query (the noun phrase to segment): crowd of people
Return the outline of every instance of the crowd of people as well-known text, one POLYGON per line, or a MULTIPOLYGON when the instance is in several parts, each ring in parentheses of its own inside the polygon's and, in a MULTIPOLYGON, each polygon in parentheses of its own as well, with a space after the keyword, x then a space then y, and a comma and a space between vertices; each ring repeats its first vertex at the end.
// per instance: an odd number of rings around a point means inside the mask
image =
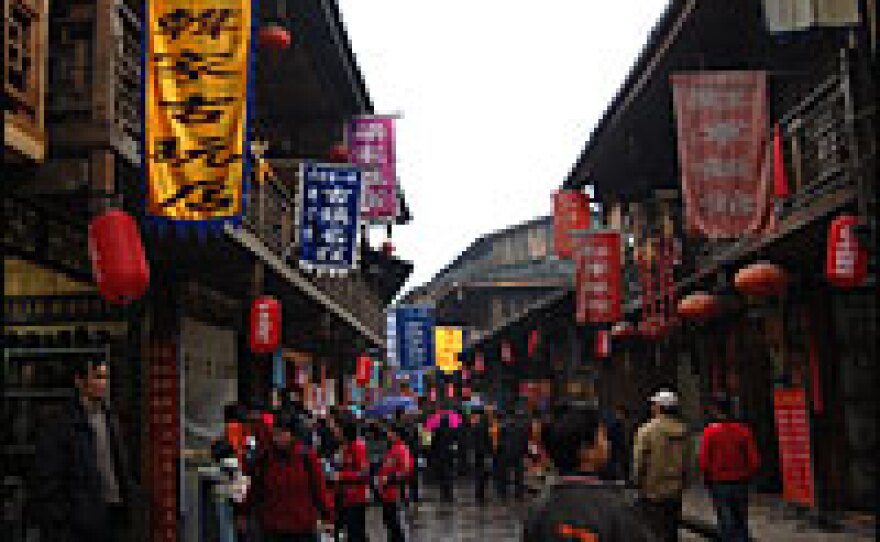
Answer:
MULTIPOLYGON (((693 434, 680 417, 675 393, 663 389, 650 398, 651 417, 634 432, 627 430, 625 410, 602 412, 595 404, 561 401, 537 411, 520 407, 504 410, 488 405, 433 404, 380 419, 366 418, 357 410, 337 408, 316 414, 305 405, 301 388, 286 389, 272 407, 234 404, 225 408, 225 433, 212 444, 214 513, 220 542, 286 542, 343 539, 349 542, 367 541, 367 509, 378 505, 389 542, 408 541, 407 512, 419 505, 425 485, 434 485, 444 501, 455 502, 455 491, 470 490, 478 507, 487 503, 491 489, 498 501, 521 500, 534 493, 523 527, 523 541, 600 540, 604 542, 677 541, 684 490, 695 480, 692 464, 697 465, 716 505, 720 541, 748 541, 748 487, 759 466, 757 447, 748 425, 733 419, 731 405, 722 397, 711 402, 711 422, 701 433, 698 461, 693 455, 693 434)), ((105 399, 109 374, 102 362, 74 362, 75 394, 66 411, 41 429, 32 479, 32 508, 46 540, 57 542, 121 542, 129 539, 131 513, 141 507, 140 493, 125 459, 127 452, 112 409, 105 399)))

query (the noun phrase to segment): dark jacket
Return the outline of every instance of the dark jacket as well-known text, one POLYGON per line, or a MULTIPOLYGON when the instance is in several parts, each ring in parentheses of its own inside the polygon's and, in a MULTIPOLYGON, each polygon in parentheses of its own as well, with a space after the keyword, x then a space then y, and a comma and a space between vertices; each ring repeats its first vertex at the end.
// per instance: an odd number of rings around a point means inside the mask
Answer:
MULTIPOLYGON (((77 396, 40 431, 37 437, 34 463, 31 473, 31 492, 30 511, 44 532, 43 539, 56 541, 100 539, 109 527, 108 508, 103 499, 96 449, 96 437, 80 401, 77 396)), ((126 451, 118 421, 106 404, 102 404, 106 418, 114 468, 119 487, 122 504, 128 514, 139 507, 140 493, 129 468, 126 451)))
POLYGON ((483 421, 471 427, 471 439, 475 458, 481 461, 493 455, 493 447, 488 422, 483 421))
POLYGON ((530 512, 524 524, 523 542, 569 542, 573 540, 597 540, 603 542, 650 542, 656 539, 642 522, 640 514, 628 504, 619 488, 608 485, 593 477, 563 478, 557 483, 549 487, 530 512))
POLYGON ((500 440, 499 444, 501 459, 509 463, 513 463, 524 459, 528 451, 528 442, 529 424, 527 418, 520 416, 515 416, 508 419, 501 427, 500 440))

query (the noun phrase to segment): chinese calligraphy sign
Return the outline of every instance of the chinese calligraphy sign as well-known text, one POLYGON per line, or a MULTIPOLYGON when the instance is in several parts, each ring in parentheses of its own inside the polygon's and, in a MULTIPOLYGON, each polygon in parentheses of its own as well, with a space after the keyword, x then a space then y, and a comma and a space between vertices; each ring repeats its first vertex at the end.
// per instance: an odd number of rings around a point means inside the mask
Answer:
POLYGON ((461 327, 443 326, 436 326, 435 331, 436 361, 436 365, 443 373, 448 374, 455 372, 461 368, 461 363, 458 357, 462 350, 463 346, 463 331, 461 327))
POLYGON ((396 308, 397 335, 398 339, 397 345, 399 349, 398 358, 401 370, 410 371, 423 369, 433 365, 435 352, 434 341, 434 319, 433 310, 430 306, 416 305, 403 305, 396 308))
POLYGON ((317 271, 343 272, 355 268, 358 262, 359 220, 362 179, 360 169, 350 165, 326 164, 303 162, 300 166, 300 197, 299 236, 300 265, 305 269, 317 271))
POLYGON ((561 258, 571 258, 573 254, 572 230, 589 228, 590 220, 589 197, 584 193, 574 190, 561 190, 553 194, 554 206, 554 241, 556 254, 561 258))
POLYGON ((750 232, 757 232, 764 226, 769 206, 769 197, 765 163, 768 118, 766 92, 766 76, 764 72, 706 72, 673 75, 671 79, 677 120, 679 153, 688 230, 698 232, 711 239, 734 238, 750 232))
POLYGON ((364 220, 373 223, 387 223, 393 221, 398 214, 394 117, 370 116, 361 116, 353 119, 348 123, 346 136, 348 144, 350 162, 361 167, 364 178, 364 196, 361 215, 364 220))
POLYGON ((576 319, 579 324, 613 323, 621 319, 621 245, 620 234, 615 231, 589 231, 579 239, 575 254, 576 266, 576 319))
POLYGON ((147 185, 147 213, 153 216, 180 221, 225 220, 241 216, 244 180, 247 173, 247 107, 252 19, 250 0, 147 0, 145 71, 145 162, 147 185))

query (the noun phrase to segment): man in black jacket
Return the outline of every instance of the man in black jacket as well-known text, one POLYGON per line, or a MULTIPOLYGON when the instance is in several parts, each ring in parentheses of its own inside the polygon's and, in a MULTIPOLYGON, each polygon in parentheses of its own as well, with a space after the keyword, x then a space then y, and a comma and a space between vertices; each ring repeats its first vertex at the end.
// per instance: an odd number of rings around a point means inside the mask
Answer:
POLYGON ((488 420, 485 413, 479 411, 471 414, 471 443, 473 451, 473 469, 475 485, 475 497, 478 504, 484 504, 486 488, 491 472, 493 455, 493 449, 488 420))
POLYGON ((507 489, 511 476, 514 489, 514 494, 517 500, 523 500, 525 493, 525 459, 528 452, 529 419, 522 409, 516 409, 501 426, 499 458, 498 488, 499 496, 504 500, 507 495, 507 489))
POLYGON ((55 542, 123 542, 131 539, 127 535, 137 492, 127 461, 126 451, 118 422, 107 404, 108 368, 104 360, 76 359, 71 361, 75 390, 75 395, 62 415, 57 416, 39 432, 32 475, 32 508, 43 530, 43 539, 55 542))
POLYGON ((656 540, 642 521, 639 513, 628 505, 618 487, 610 485, 599 478, 598 473, 608 460, 609 446, 604 426, 596 409, 587 405, 575 404, 557 411, 542 433, 542 441, 560 475, 558 481, 551 485, 526 518, 523 535, 523 542, 567 542, 573 540, 611 542, 651 542, 656 540))

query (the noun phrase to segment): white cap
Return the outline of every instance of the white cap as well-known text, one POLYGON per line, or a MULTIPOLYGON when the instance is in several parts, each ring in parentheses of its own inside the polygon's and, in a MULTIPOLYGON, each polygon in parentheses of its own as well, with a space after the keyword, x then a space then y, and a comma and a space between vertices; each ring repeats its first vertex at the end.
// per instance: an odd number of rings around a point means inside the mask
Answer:
POLYGON ((675 407, 678 403, 678 399, 675 393, 669 390, 664 389, 657 392, 650 398, 650 402, 665 408, 670 408, 675 407))

